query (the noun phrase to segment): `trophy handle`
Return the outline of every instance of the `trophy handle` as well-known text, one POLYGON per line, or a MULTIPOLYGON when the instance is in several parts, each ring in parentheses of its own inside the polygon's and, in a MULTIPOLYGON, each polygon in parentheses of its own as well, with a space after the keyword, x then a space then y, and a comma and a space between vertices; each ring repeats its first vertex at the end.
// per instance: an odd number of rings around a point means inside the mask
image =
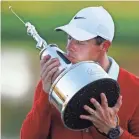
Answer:
POLYGON ((59 56, 59 58, 60 56, 62 60, 67 64, 71 64, 71 62, 64 54, 59 51, 57 51, 57 53, 59 56))

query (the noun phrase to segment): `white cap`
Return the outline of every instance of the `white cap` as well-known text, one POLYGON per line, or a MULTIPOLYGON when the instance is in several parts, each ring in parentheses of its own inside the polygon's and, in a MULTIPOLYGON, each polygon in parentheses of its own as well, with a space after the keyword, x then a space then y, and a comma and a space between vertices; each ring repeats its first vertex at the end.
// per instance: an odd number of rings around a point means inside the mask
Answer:
POLYGON ((112 41, 114 36, 114 23, 112 18, 110 14, 101 6, 99 7, 88 7, 81 10, 75 15, 69 23, 69 24, 59 27, 58 27, 54 30, 60 31, 58 30, 62 31, 61 30, 65 32, 73 38, 80 41, 83 41, 91 39, 97 36, 99 36, 107 40, 112 41))

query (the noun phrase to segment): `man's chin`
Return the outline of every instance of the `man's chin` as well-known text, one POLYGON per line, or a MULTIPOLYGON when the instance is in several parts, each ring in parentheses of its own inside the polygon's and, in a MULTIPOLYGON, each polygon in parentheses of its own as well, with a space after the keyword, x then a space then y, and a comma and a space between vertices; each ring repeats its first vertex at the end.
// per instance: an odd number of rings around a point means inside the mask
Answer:
POLYGON ((78 60, 72 57, 66 57, 72 62, 70 63, 74 64, 78 63, 78 60))
POLYGON ((72 64, 74 64, 81 62, 80 61, 73 59, 71 60, 72 64))

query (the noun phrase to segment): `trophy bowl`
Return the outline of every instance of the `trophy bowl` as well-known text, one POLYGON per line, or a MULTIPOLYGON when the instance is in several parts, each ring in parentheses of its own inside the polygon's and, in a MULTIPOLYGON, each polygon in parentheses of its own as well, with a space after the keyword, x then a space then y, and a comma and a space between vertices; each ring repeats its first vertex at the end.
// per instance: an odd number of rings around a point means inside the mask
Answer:
POLYGON ((95 110, 95 108, 92 103, 91 105, 90 98, 95 98, 101 105, 101 101, 100 94, 103 92, 106 96, 108 100, 108 105, 109 107, 113 107, 116 103, 120 93, 120 89, 118 84, 116 80, 112 79, 102 68, 98 63, 91 61, 84 61, 73 65, 69 68, 68 68, 63 72, 59 75, 52 85, 49 95, 49 99, 52 104, 56 107, 61 114, 61 118, 64 125, 66 127, 72 130, 83 130, 93 125, 93 123, 87 120, 80 119, 80 114, 89 115, 89 113, 85 111, 83 107, 84 105, 88 105, 89 106, 95 110))

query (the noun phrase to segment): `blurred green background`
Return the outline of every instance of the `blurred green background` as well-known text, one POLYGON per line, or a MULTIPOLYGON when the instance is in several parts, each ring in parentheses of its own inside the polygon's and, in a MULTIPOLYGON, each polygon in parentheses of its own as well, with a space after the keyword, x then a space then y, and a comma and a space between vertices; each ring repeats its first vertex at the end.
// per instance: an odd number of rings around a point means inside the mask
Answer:
POLYGON ((84 7, 93 6, 102 6, 110 12, 115 22, 116 29, 112 47, 110 48, 109 53, 110 56, 114 57, 121 67, 123 67, 134 74, 139 75, 139 1, 133 2, 103 2, 86 2, 77 2, 55 1, 49 2, 45 1, 39 2, 29 2, 11 1, 7 2, 2 1, 1 4, 1 41, 2 73, 1 106, 1 129, 2 139, 15 139, 19 138, 20 130, 23 121, 26 115, 31 108, 35 87, 39 79, 39 72, 40 68, 39 61, 39 51, 35 47, 36 43, 31 37, 27 35, 25 25, 7 8, 11 5, 14 11, 26 22, 31 22, 35 26, 41 37, 45 39, 49 43, 56 43, 61 49, 65 50, 66 42, 66 35, 61 32, 55 32, 54 29, 56 27, 68 23, 77 11, 84 7))

